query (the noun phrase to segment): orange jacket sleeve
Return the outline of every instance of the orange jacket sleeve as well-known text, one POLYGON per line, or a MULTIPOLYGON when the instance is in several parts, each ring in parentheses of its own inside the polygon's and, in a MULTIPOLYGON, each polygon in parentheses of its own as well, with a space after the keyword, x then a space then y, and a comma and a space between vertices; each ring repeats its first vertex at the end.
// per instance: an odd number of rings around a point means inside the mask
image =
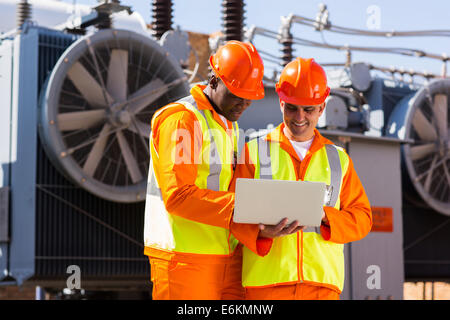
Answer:
MULTIPOLYGON (((231 222, 230 229, 233 234, 242 244, 255 253, 261 256, 265 256, 270 250, 273 240, 268 238, 259 238, 259 228, 257 224, 243 224, 231 222)), ((232 180, 230 186, 230 191, 235 192, 236 178, 254 178, 255 167, 250 161, 248 154, 248 147, 246 143, 245 148, 238 163, 232 180)))
POLYGON ((326 240, 338 243, 346 243, 359 240, 366 236, 372 228, 372 216, 369 201, 362 185, 353 165, 351 158, 349 156, 349 162, 348 169, 344 177, 340 195, 340 210, 330 207, 323 207, 330 226, 321 225, 321 231, 322 237, 326 240))
POLYGON ((155 123, 154 134, 153 138, 158 156, 154 161, 155 172, 166 208, 169 213, 191 220, 219 227, 229 228, 230 219, 234 206, 234 193, 226 191, 216 191, 205 189, 201 189, 195 185, 197 174, 197 165, 201 158, 202 133, 196 118, 190 111, 183 110, 171 114, 155 123))

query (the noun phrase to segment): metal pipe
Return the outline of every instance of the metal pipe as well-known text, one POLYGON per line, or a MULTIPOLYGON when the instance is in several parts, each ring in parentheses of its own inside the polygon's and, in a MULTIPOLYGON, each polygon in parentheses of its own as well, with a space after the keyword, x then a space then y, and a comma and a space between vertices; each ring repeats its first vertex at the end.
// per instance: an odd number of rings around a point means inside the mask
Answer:
POLYGON ((441 75, 444 79, 447 75, 447 62, 449 58, 448 58, 446 54, 443 54, 443 56, 442 63, 443 63, 441 71, 441 75))

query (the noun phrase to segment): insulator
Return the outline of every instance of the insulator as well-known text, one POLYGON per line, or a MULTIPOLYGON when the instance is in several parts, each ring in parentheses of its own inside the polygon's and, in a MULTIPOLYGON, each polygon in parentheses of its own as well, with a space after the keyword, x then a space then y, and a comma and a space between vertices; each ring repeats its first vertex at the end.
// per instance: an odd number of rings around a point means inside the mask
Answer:
POLYGON ((237 40, 242 41, 243 36, 244 16, 245 11, 244 8, 244 0, 223 0, 222 3, 223 11, 222 9, 223 17, 223 22, 222 24, 224 37, 226 41, 233 40, 237 40))
POLYGON ((17 27, 18 30, 21 30, 22 26, 24 22, 31 19, 31 4, 26 0, 21 0, 17 5, 16 17, 17 27))
POLYGON ((172 29, 172 5, 173 5, 171 0, 153 0, 152 5, 152 16, 153 20, 152 25, 152 34, 155 38, 160 39, 163 34, 167 31, 172 29))
POLYGON ((281 64, 283 67, 293 60, 293 40, 292 35, 288 34, 287 33, 280 41, 280 42, 282 46, 281 53, 282 51, 281 60, 282 60, 281 64))

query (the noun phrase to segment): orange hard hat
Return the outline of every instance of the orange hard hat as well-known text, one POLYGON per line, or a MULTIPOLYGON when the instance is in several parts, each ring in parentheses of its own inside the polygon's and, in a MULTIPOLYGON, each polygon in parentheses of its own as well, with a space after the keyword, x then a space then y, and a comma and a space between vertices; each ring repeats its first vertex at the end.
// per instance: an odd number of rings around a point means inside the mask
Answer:
POLYGON ((264 73, 263 61, 262 60, 253 44, 233 40, 228 42, 217 50, 215 54, 211 56, 209 61, 212 68, 224 83, 227 88, 235 95, 242 98, 252 100, 256 100, 264 98, 264 89, 262 80, 264 73))
POLYGON ((281 74, 278 82, 276 85, 276 90, 280 99, 288 103, 296 105, 318 105, 323 103, 329 94, 330 89, 327 85, 327 78, 325 72, 322 67, 311 58, 310 59, 306 59, 298 57, 286 65, 281 74))

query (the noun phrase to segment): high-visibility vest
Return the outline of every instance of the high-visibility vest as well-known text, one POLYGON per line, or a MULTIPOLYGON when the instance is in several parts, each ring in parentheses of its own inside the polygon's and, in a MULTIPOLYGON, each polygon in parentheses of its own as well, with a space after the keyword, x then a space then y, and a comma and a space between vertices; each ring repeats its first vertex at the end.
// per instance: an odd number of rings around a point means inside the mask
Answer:
MULTIPOLYGON (((144 230, 144 246, 176 253, 184 253, 218 255, 222 256, 231 254, 237 246, 238 242, 228 229, 198 222, 174 215, 167 211, 163 202, 159 185, 154 172, 153 160, 159 156, 155 149, 152 136, 150 140, 151 155, 146 198, 144 230)), ((232 165, 238 149, 238 143, 243 144, 243 140, 239 138, 239 132, 237 122, 233 123, 232 138, 228 136, 226 132, 214 119, 211 111, 197 109, 197 103, 191 95, 159 110, 154 116, 152 122, 152 127, 155 120, 160 114, 168 108, 181 104, 194 113, 200 125, 203 138, 202 148, 199 152, 199 159, 197 165, 197 176, 194 184, 199 188, 220 191, 228 191, 229 186, 233 173, 232 165)))
MULTIPOLYGON (((242 280, 245 287, 259 287, 270 286, 279 284, 308 283, 318 284, 342 292, 345 276, 343 245, 324 240, 320 234, 320 228, 309 227, 303 231, 293 234, 273 239, 272 248, 266 256, 261 257, 244 247, 242 280)), ((330 144, 326 145, 312 155, 304 176, 303 180, 323 182, 327 183, 327 198, 324 205, 339 209, 340 205, 339 196, 343 177, 348 167, 349 161, 348 157, 342 148, 330 144)), ((254 179, 297 180, 293 163, 290 154, 282 149, 279 143, 266 140, 262 138, 251 140, 248 144, 249 156, 255 167, 254 179)))

